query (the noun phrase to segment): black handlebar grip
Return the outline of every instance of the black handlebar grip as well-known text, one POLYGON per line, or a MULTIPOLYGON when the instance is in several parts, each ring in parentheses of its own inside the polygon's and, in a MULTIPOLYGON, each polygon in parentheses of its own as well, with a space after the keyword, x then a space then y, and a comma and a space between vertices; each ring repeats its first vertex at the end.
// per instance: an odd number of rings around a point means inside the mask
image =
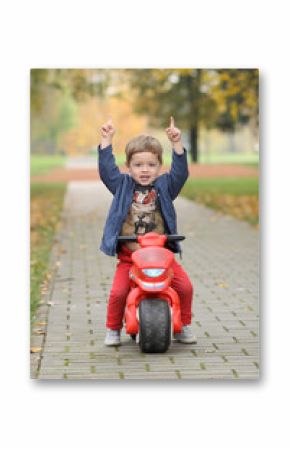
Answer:
POLYGON ((170 241, 181 241, 185 239, 185 236, 177 235, 171 234, 173 235, 167 235, 167 240, 170 241))

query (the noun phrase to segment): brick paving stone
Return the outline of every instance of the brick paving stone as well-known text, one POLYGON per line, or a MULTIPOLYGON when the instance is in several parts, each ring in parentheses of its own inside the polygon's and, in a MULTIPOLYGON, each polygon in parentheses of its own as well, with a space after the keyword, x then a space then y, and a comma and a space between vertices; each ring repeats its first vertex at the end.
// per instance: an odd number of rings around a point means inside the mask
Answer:
MULTIPOLYGON (((258 278, 259 236, 258 231, 247 224, 180 197, 174 202, 177 212, 179 233, 186 235, 187 239, 183 244, 183 259, 176 258, 184 267, 193 282, 195 291, 192 323, 198 342, 194 345, 183 345, 174 341, 166 354, 142 354, 137 345, 122 331, 122 347, 110 348, 104 346, 107 299, 117 259, 105 256, 99 249, 104 223, 112 196, 100 182, 70 182, 66 193, 62 221, 51 256, 51 268, 54 273, 45 301, 51 305, 42 306, 41 319, 47 321, 42 353, 32 355, 32 377, 40 379, 89 380, 198 380, 215 379, 222 380, 257 379, 259 375, 259 329, 258 278)), ((34 341, 40 344, 41 337, 33 335, 34 341)))

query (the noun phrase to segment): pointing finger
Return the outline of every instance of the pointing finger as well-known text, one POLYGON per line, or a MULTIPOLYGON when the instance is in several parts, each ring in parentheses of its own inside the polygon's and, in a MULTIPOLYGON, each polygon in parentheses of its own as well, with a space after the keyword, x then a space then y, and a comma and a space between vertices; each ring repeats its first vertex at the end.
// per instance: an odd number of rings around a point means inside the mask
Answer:
POLYGON ((170 128, 174 128, 175 124, 174 126, 174 119, 172 115, 170 118, 170 128))

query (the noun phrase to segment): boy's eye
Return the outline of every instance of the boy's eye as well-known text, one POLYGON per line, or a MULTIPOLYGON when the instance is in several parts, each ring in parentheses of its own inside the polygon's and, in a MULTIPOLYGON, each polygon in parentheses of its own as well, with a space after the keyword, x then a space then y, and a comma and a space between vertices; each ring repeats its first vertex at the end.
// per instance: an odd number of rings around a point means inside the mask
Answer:
MULTIPOLYGON (((135 163, 134 166, 136 167, 140 167, 145 164, 139 163, 135 163)), ((148 165, 151 167, 155 167, 157 165, 154 163, 149 163, 148 165)))

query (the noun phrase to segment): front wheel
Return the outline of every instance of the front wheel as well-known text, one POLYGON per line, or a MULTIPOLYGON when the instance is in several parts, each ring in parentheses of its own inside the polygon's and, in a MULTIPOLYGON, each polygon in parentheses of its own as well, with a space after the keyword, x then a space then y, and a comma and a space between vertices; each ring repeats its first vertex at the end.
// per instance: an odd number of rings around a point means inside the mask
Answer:
POLYGON ((161 353, 166 352, 170 344, 171 336, 171 316, 169 306, 167 301, 160 299, 145 299, 140 302, 139 309, 139 343, 141 351, 147 353, 161 353))

